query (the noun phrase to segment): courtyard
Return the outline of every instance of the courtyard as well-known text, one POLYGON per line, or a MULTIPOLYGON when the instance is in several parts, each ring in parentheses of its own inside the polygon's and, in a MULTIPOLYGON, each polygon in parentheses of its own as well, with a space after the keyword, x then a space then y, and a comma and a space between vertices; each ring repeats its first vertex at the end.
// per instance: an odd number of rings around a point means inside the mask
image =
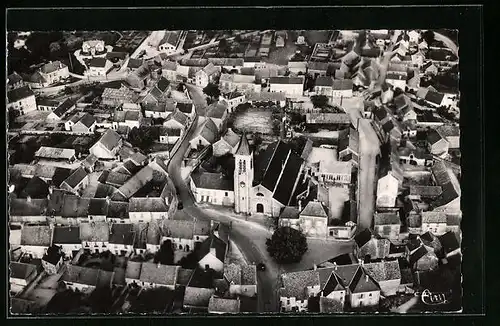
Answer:
POLYGON ((268 135, 276 134, 276 123, 279 123, 279 116, 276 112, 278 108, 277 106, 267 106, 259 107, 247 105, 239 105, 230 118, 228 123, 228 127, 233 128, 234 131, 239 133, 243 132, 252 133, 258 133, 268 135))

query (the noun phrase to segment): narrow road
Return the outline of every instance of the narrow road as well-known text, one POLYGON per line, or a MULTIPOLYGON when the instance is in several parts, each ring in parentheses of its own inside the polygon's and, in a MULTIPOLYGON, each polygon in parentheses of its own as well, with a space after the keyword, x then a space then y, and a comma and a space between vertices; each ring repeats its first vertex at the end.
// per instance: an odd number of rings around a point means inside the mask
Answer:
MULTIPOLYGON (((263 249, 265 250, 265 241, 269 234, 256 228, 249 229, 248 225, 234 220, 232 224, 231 238, 244 254, 248 261, 256 263, 263 262, 267 265, 266 271, 258 272, 258 310, 262 312, 273 312, 277 311, 276 289, 276 280, 279 274, 279 268, 271 259, 263 249)), ((179 197, 183 204, 184 209, 176 213, 173 219, 186 219, 190 220, 194 218, 201 220, 216 220, 225 223, 229 223, 232 219, 221 214, 209 214, 204 210, 196 206, 194 199, 188 186, 181 176, 180 167, 184 156, 189 146, 189 142, 196 128, 192 127, 188 132, 181 145, 169 162, 168 169, 169 174, 177 188, 179 192, 179 197)), ((199 113, 203 113, 206 106, 206 102, 204 96, 192 86, 188 86, 191 91, 190 93, 198 113, 193 123, 193 127, 197 125, 199 113)))

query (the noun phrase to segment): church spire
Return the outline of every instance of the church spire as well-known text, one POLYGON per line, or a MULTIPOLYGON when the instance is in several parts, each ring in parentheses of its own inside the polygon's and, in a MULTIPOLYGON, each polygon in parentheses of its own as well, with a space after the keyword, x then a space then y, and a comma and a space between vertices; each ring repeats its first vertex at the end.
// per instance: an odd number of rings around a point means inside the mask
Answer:
POLYGON ((238 148, 236 152, 236 155, 250 155, 250 148, 247 137, 246 138, 246 133, 242 133, 244 134, 241 137, 241 139, 238 148))

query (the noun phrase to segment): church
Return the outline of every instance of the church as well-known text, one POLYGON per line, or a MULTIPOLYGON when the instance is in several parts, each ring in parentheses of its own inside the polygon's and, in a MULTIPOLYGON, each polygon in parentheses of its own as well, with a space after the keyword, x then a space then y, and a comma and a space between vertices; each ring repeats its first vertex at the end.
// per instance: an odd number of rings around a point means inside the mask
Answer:
POLYGON ((236 213, 249 214, 263 214, 273 217, 277 217, 285 206, 295 206, 297 195, 301 193, 307 184, 307 177, 303 170, 304 161, 287 143, 280 141, 275 142, 269 145, 264 152, 255 157, 250 148, 246 135, 244 134, 234 155, 235 159, 234 182, 234 203, 236 213))

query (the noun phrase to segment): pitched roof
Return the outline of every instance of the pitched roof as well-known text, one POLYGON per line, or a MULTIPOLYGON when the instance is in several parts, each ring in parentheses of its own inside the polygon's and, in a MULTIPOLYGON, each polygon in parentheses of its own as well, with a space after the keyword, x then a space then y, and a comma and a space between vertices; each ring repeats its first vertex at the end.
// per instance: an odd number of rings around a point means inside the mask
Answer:
POLYGON ((133 69, 139 68, 143 64, 143 60, 141 59, 130 58, 128 62, 127 67, 133 69))
POLYGON ((217 173, 203 172, 197 171, 191 175, 192 180, 197 188, 206 189, 212 189, 233 191, 234 187, 233 180, 225 179, 222 173, 217 173))
POLYGON ((359 266, 349 286, 351 293, 360 293, 376 291, 381 290, 377 284, 371 276, 366 272, 364 268, 360 267, 359 266))
POLYGON ((263 168, 262 174, 263 176, 261 184, 266 188, 271 191, 275 189, 280 173, 282 169, 291 150, 289 145, 281 141, 269 145, 268 148, 270 151, 270 156, 268 161, 261 162, 267 165, 263 168))
POLYGON ((444 94, 439 92, 431 91, 429 90, 425 96, 425 100, 435 104, 441 104, 442 101, 444 97, 444 94))
POLYGON ((441 244, 445 252, 445 253, 449 253, 457 249, 460 249, 460 244, 455 233, 454 233, 450 231, 438 237, 441 244))
POLYGON ((69 99, 68 99, 63 102, 55 109, 51 112, 53 113, 57 116, 60 117, 64 116, 74 105, 75 104, 73 100, 69 99))
POLYGON ((327 218, 328 216, 326 209, 321 202, 310 201, 302 211, 300 214, 301 216, 305 216, 322 217, 327 218))
POLYGON ((111 60, 117 59, 122 60, 123 60, 127 57, 127 53, 125 52, 108 52, 105 57, 106 59, 111 60))
POLYGON ((238 299, 229 299, 212 296, 209 301, 208 310, 208 312, 231 313, 239 313, 240 311, 240 300, 238 299))
POLYGON ((105 67, 107 60, 106 58, 98 57, 94 57, 90 60, 89 65, 89 67, 96 67, 101 68, 105 67))
POLYGON ((21 240, 20 244, 26 246, 43 246, 48 247, 51 245, 52 235, 52 229, 47 225, 36 225, 38 226, 25 225, 21 231, 21 240))
POLYGON ((331 293, 335 291, 345 290, 345 288, 341 281, 339 279, 337 275, 333 272, 331 272, 329 277, 326 283, 323 287, 322 289, 323 293, 323 296, 327 296, 331 293))
POLYGON ((332 87, 334 82, 333 78, 328 76, 320 76, 316 79, 315 84, 315 86, 325 86, 332 87))
POLYGON ((80 237, 81 241, 100 242, 108 242, 109 238, 109 224, 104 222, 93 222, 91 223, 80 223, 80 237))
POLYGON ((460 135, 460 130, 459 126, 447 124, 448 125, 444 125, 440 126, 437 128, 436 129, 439 133, 440 134, 445 137, 459 137, 460 135))
POLYGON ((427 141, 432 145, 445 138, 435 129, 429 129, 427 133, 427 141))
POLYGON ((66 269, 62 277, 62 280, 68 282, 93 286, 97 286, 99 277, 100 270, 91 268, 83 267, 75 265, 68 264, 66 269))
POLYGON ((180 111, 176 111, 174 112, 169 114, 167 117, 166 121, 173 120, 177 121, 178 122, 183 125, 185 125, 187 121, 188 116, 180 111))
POLYGON ((111 232, 109 236, 109 243, 115 244, 126 245, 133 245, 136 235, 134 231, 134 224, 126 224, 116 223, 111 225, 111 232))
POLYGON ((201 243, 199 250, 199 256, 200 260, 208 254, 210 253, 210 249, 215 249, 215 255, 217 259, 218 259, 222 262, 224 262, 226 253, 227 245, 224 241, 220 239, 216 236, 212 234, 212 235, 201 243))
POLYGON ((18 73, 14 72, 7 77, 8 83, 9 85, 13 85, 15 84, 23 81, 23 79, 18 73))
POLYGON ((426 198, 433 198, 437 197, 442 194, 442 187, 440 186, 426 186, 414 185, 410 185, 410 191, 409 195, 417 195, 426 198))
POLYGON ((180 267, 178 266, 165 265, 143 262, 141 268, 140 276, 139 280, 150 283, 165 285, 170 285, 175 286, 177 278, 177 274, 180 267))
POLYGON ((9 103, 17 102, 18 101, 27 98, 31 96, 34 96, 34 93, 29 86, 23 86, 18 88, 7 91, 7 95, 9 103))
POLYGON ((33 199, 39 199, 46 198, 46 197, 49 193, 49 187, 47 183, 37 176, 36 176, 32 178, 31 178, 26 185, 23 190, 20 197, 28 197, 28 196, 33 199))
POLYGON ((446 214, 445 212, 433 211, 426 211, 421 213, 422 219, 422 223, 446 223, 446 214))
POLYGON ((292 151, 291 150, 287 160, 285 166, 281 168, 282 172, 278 184, 277 184, 273 194, 273 198, 284 205, 288 205, 295 189, 296 182, 300 175, 303 164, 303 159, 292 151))
POLYGON ((88 177, 88 174, 83 167, 80 167, 74 171, 65 181, 64 179, 64 183, 68 184, 71 188, 74 188, 81 183, 84 179, 88 177))
POLYGON ((193 239, 194 231, 194 227, 195 221, 173 220, 164 220, 162 226, 163 234, 167 237, 185 239, 189 239, 189 240, 193 239))
POLYGON ((32 264, 18 262, 12 261, 9 265, 10 273, 10 277, 13 278, 26 280, 29 276, 36 272, 37 268, 36 265, 32 264))
POLYGON ((372 237, 372 232, 368 229, 364 229, 364 230, 357 234, 354 238, 354 239, 356 243, 359 248, 363 247, 372 237))
POLYGON ((351 120, 350 116, 346 113, 306 113, 306 122, 309 124, 348 124, 352 121, 351 120))
POLYGON ((226 104, 225 106, 222 101, 217 101, 219 102, 213 103, 207 107, 207 115, 205 116, 218 119, 222 119, 227 109, 227 108, 226 104))
POLYGON ((400 219, 397 213, 389 212, 382 212, 384 213, 377 212, 374 217, 374 225, 378 226, 385 225, 400 225, 401 223, 400 219))
POLYGON ((401 279, 401 273, 399 263, 396 259, 392 261, 387 261, 372 263, 364 264, 363 267, 367 273, 369 275, 378 283, 385 281, 389 281, 394 280, 401 279))
POLYGON ((53 265, 55 265, 60 261, 63 256, 63 255, 60 250, 60 247, 52 245, 52 246, 48 248, 46 253, 43 255, 42 260, 47 262, 53 265))
POLYGON ((81 244, 80 235, 80 228, 77 224, 77 226, 56 226, 54 227, 52 243, 57 245, 62 244, 81 244))
POLYGON ((184 297, 183 302, 184 306, 191 307, 208 307, 210 299, 215 292, 215 289, 210 288, 206 288, 194 287, 187 286, 184 293, 184 297))
POLYGON ((410 266, 412 266, 419 260, 426 255, 430 253, 429 252, 424 245, 421 245, 417 250, 410 254, 409 261, 410 266))
POLYGON ((279 217, 281 219, 298 219, 299 217, 299 209, 293 206, 286 206, 280 214, 279 217))
POLYGON ((129 199, 129 212, 168 212, 168 207, 165 202, 162 198, 144 198, 134 197, 129 199))
POLYGON ((290 77, 281 76, 277 77, 271 77, 269 83, 272 84, 298 84, 302 85, 304 82, 304 78, 302 77, 290 77))
POLYGON ((199 125, 195 132, 195 135, 200 136, 210 143, 214 143, 216 140, 218 132, 218 129, 212 119, 207 119, 199 125))
POLYGON ((102 144, 105 148, 111 151, 116 148, 120 144, 121 136, 113 130, 111 129, 107 129, 106 131, 101 137, 98 142, 102 144))
POLYGON ((189 101, 190 102, 177 102, 176 107, 179 111, 185 114, 189 114, 192 112, 193 108, 193 103, 189 101))
POLYGON ((333 89, 336 90, 352 90, 353 86, 353 84, 352 80, 346 79, 344 79, 340 80, 338 79, 333 81, 333 89))
POLYGON ((281 292, 281 296, 288 297, 294 297, 299 300, 307 298, 306 288, 311 287, 320 286, 320 281, 318 272, 314 270, 306 270, 297 272, 285 273, 281 275, 283 286, 281 292))
POLYGON ((41 67, 40 70, 43 73, 48 74, 63 68, 67 67, 66 65, 59 61, 55 61, 46 64, 41 67))

